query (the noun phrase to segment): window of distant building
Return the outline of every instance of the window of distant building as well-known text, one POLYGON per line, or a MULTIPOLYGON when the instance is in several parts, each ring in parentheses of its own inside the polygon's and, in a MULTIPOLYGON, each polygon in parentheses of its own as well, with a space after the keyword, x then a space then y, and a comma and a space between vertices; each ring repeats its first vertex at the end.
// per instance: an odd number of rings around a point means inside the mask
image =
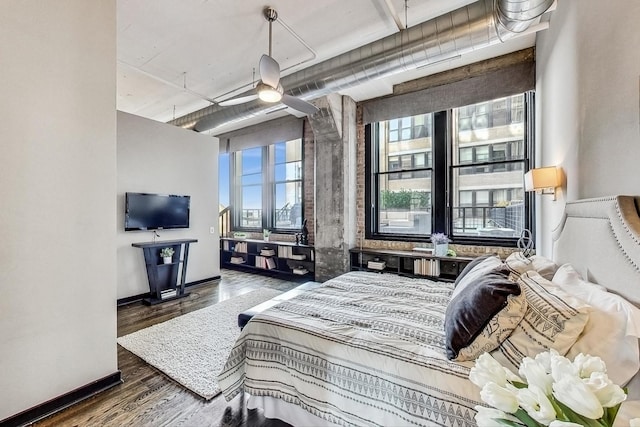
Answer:
POLYGON ((530 228, 532 224, 531 199, 525 195, 523 188, 523 175, 530 167, 533 138, 533 92, 528 92, 438 112, 375 122, 368 125, 367 152, 367 199, 371 207, 367 216, 367 238, 428 240, 432 232, 445 232, 457 243, 499 244, 506 246, 514 245, 524 228, 530 228))

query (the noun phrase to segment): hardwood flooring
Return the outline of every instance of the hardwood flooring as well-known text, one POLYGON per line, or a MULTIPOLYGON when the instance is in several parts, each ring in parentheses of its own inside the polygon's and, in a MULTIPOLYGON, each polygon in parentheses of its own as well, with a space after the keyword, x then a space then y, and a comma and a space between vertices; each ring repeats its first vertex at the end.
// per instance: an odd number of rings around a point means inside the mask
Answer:
MULTIPOLYGON (((247 411, 239 398, 228 403, 221 394, 210 401, 206 401, 176 383, 138 357, 118 345, 118 364, 124 380, 122 384, 66 409, 34 424, 36 426, 182 426, 189 427, 212 426, 230 427, 241 426, 281 427, 289 425, 278 420, 265 419, 258 411, 247 411)), ((229 270, 222 270, 221 279, 187 288, 190 293, 188 297, 148 307, 139 302, 119 307, 117 314, 118 322, 117 331, 119 337, 181 315, 260 288, 265 287, 286 291, 296 286, 296 283, 268 277, 229 270)))

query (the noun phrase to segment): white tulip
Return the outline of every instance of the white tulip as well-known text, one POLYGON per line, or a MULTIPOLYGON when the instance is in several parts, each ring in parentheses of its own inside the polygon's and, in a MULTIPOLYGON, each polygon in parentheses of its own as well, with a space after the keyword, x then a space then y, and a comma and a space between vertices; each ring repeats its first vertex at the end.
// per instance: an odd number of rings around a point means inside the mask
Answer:
POLYGON ((494 427, 499 424, 496 420, 500 419, 504 419, 516 422, 518 422, 518 419, 500 410, 494 408, 490 408, 478 405, 474 407, 477 412, 475 416, 475 420, 478 427, 494 427))
POLYGON ((519 405, 515 393, 503 387, 501 387, 495 383, 490 382, 490 383, 485 384, 480 393, 481 399, 487 404, 507 413, 515 413, 518 409, 519 405))
POLYGON ((525 383, 525 381, 520 377, 512 372, 512 371, 505 367, 503 367, 505 373, 506 379, 509 383, 519 382, 520 383, 525 383))
POLYGON ((588 385, 591 390, 596 396, 603 407, 608 408, 613 407, 626 400, 627 396, 623 389, 611 381, 605 373, 601 372, 592 372, 589 378, 583 379, 583 382, 588 385))
POLYGON ((545 394, 550 395, 552 391, 553 378, 547 374, 543 365, 537 361, 529 357, 525 357, 522 361, 519 370, 519 374, 526 379, 527 384, 535 386, 543 390, 545 394))
POLYGON ((517 399, 519 404, 528 414, 532 418, 536 421, 544 425, 549 425, 549 423, 556 419, 556 413, 553 406, 541 388, 534 385, 529 385, 529 388, 519 389, 517 392, 517 399))
POLYGON ((576 377, 569 376, 565 376, 553 384, 553 393, 554 397, 577 413, 588 418, 594 419, 598 419, 602 417, 604 413, 603 408, 595 394, 591 390, 582 380, 576 377))
POLYGON ((640 427, 640 418, 634 418, 629 421, 629 426, 632 427, 640 427))
POLYGON ((550 362, 551 368, 550 372, 552 377, 554 381, 558 381, 566 376, 578 377, 578 370, 576 366, 568 359, 560 355, 556 352, 555 354, 552 354, 550 362))
POLYGON ((502 365, 498 362, 489 354, 485 352, 477 358, 475 365, 470 371, 469 377, 470 381, 482 389, 487 383, 493 382, 500 386, 504 386, 507 382, 505 370, 502 365))
POLYGON ((564 421, 558 420, 553 420, 549 425, 549 427, 584 427, 582 426, 584 425, 571 422, 564 421))
POLYGON ((606 365, 600 357, 596 357, 579 353, 574 359, 573 365, 577 368, 578 375, 582 378, 589 378, 591 374, 597 372, 602 373, 606 373, 606 365))
POLYGON ((551 358, 558 355, 557 351, 552 349, 548 351, 542 352, 536 355, 535 358, 536 362, 540 363, 544 368, 547 373, 551 373, 551 358))

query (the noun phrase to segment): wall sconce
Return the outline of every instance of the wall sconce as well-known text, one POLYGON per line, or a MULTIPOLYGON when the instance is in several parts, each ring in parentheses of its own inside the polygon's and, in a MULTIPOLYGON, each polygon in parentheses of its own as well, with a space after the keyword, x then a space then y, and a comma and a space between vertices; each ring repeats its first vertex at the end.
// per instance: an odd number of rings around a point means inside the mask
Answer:
POLYGON ((524 183, 525 191, 534 191, 538 194, 548 194, 553 195, 553 200, 556 200, 556 187, 561 186, 559 169, 554 166, 550 167, 536 168, 529 171, 524 175, 524 183))

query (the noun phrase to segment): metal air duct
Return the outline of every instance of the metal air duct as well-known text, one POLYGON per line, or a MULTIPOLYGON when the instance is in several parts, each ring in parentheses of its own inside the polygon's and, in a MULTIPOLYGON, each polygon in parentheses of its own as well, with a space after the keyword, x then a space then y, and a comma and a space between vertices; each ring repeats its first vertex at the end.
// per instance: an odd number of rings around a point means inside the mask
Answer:
MULTIPOLYGON (((374 79, 385 77, 448 59, 503 42, 523 32, 552 5, 554 0, 481 0, 374 42, 281 78, 282 84, 290 95, 308 100, 346 89, 374 79)), ((258 100, 232 107, 209 106, 171 121, 170 124, 202 132, 226 124, 233 123, 281 108, 280 105, 268 104, 258 100)))

